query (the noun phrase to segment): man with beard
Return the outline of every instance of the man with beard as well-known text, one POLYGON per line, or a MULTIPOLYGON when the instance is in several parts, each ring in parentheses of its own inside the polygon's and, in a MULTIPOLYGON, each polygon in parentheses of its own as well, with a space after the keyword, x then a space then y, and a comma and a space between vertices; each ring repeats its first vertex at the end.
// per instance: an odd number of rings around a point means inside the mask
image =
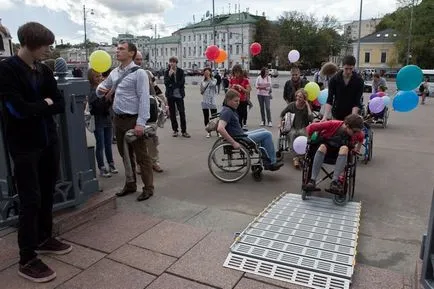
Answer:
POLYGON ((287 103, 288 104, 295 101, 295 93, 298 89, 303 88, 304 88, 308 81, 306 80, 301 79, 300 70, 298 67, 293 67, 291 70, 291 79, 286 82, 284 88, 283 97, 284 99, 287 103))

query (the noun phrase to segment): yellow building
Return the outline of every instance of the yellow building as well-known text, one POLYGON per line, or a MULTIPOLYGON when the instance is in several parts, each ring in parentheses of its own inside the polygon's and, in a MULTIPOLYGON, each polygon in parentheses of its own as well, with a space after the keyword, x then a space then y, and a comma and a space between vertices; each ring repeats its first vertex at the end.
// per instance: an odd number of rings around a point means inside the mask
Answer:
MULTIPOLYGON (((398 63, 398 58, 397 51, 395 47, 395 43, 398 38, 398 35, 396 31, 392 29, 386 29, 366 36, 360 39, 360 56, 355 55, 356 58, 361 70, 371 68, 369 69, 384 70, 393 70, 402 67, 402 65, 398 63)), ((357 40, 353 44, 353 50, 357 55, 357 40)))

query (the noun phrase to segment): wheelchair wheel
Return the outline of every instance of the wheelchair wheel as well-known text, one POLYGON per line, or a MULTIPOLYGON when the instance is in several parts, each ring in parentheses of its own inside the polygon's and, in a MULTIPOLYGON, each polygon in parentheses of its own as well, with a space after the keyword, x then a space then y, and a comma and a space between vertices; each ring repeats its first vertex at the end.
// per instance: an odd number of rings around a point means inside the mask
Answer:
POLYGON ((369 146, 368 161, 371 161, 373 156, 373 134, 372 132, 370 133, 369 146))
POLYGON ((343 194, 345 195, 334 195, 333 201, 336 205, 341 206, 347 205, 346 204, 348 200, 347 199, 347 194, 343 194))
POLYGON ((256 166, 252 166, 252 175, 255 181, 260 182, 262 179, 262 167, 260 166, 254 165, 256 166))
POLYGON ((234 149, 230 143, 224 142, 215 147, 210 153, 208 157, 208 167, 212 175, 219 180, 226 183, 231 183, 236 182, 240 180, 246 176, 250 169, 251 165, 251 160, 250 155, 247 149, 243 146, 240 147, 240 149, 234 149))
POLYGON ((389 110, 387 107, 386 110, 384 113, 382 127, 385 128, 387 127, 389 114, 389 110))

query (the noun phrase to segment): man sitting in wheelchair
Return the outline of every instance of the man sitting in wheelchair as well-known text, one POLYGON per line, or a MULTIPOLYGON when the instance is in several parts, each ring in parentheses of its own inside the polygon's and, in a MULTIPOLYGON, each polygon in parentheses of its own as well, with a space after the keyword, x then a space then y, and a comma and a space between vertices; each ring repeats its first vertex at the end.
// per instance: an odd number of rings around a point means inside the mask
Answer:
POLYGON ((310 181, 303 185, 306 191, 313 191, 316 187, 316 181, 325 159, 326 155, 331 158, 336 159, 332 181, 330 185, 330 192, 337 194, 343 194, 343 185, 340 178, 344 171, 350 150, 354 149, 356 153, 358 153, 364 140, 364 136, 362 131, 364 123, 363 119, 359 115, 351 114, 346 117, 344 121, 335 120, 313 123, 306 128, 312 150, 307 153, 313 153, 318 146, 313 161, 310 181))
POLYGON ((225 98, 224 105, 221 111, 217 129, 221 136, 232 145, 234 149, 240 149, 240 144, 233 138, 245 137, 250 139, 264 148, 268 156, 269 162, 264 164, 266 169, 274 171, 279 169, 284 164, 276 161, 276 155, 271 132, 265 129, 260 129, 244 132, 239 122, 239 118, 236 110, 240 102, 240 94, 236 91, 231 89, 226 93, 225 98))

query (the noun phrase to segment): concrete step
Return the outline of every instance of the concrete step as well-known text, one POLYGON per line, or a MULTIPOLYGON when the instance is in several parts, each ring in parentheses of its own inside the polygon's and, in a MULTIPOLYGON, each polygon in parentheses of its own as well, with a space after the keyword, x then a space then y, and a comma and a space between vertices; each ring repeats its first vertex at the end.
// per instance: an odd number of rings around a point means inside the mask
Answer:
POLYGON ((65 209, 54 213, 53 226, 53 235, 56 236, 60 235, 94 219, 101 218, 105 218, 116 213, 116 203, 115 190, 111 189, 96 193, 92 196, 83 204, 78 207, 65 209))

